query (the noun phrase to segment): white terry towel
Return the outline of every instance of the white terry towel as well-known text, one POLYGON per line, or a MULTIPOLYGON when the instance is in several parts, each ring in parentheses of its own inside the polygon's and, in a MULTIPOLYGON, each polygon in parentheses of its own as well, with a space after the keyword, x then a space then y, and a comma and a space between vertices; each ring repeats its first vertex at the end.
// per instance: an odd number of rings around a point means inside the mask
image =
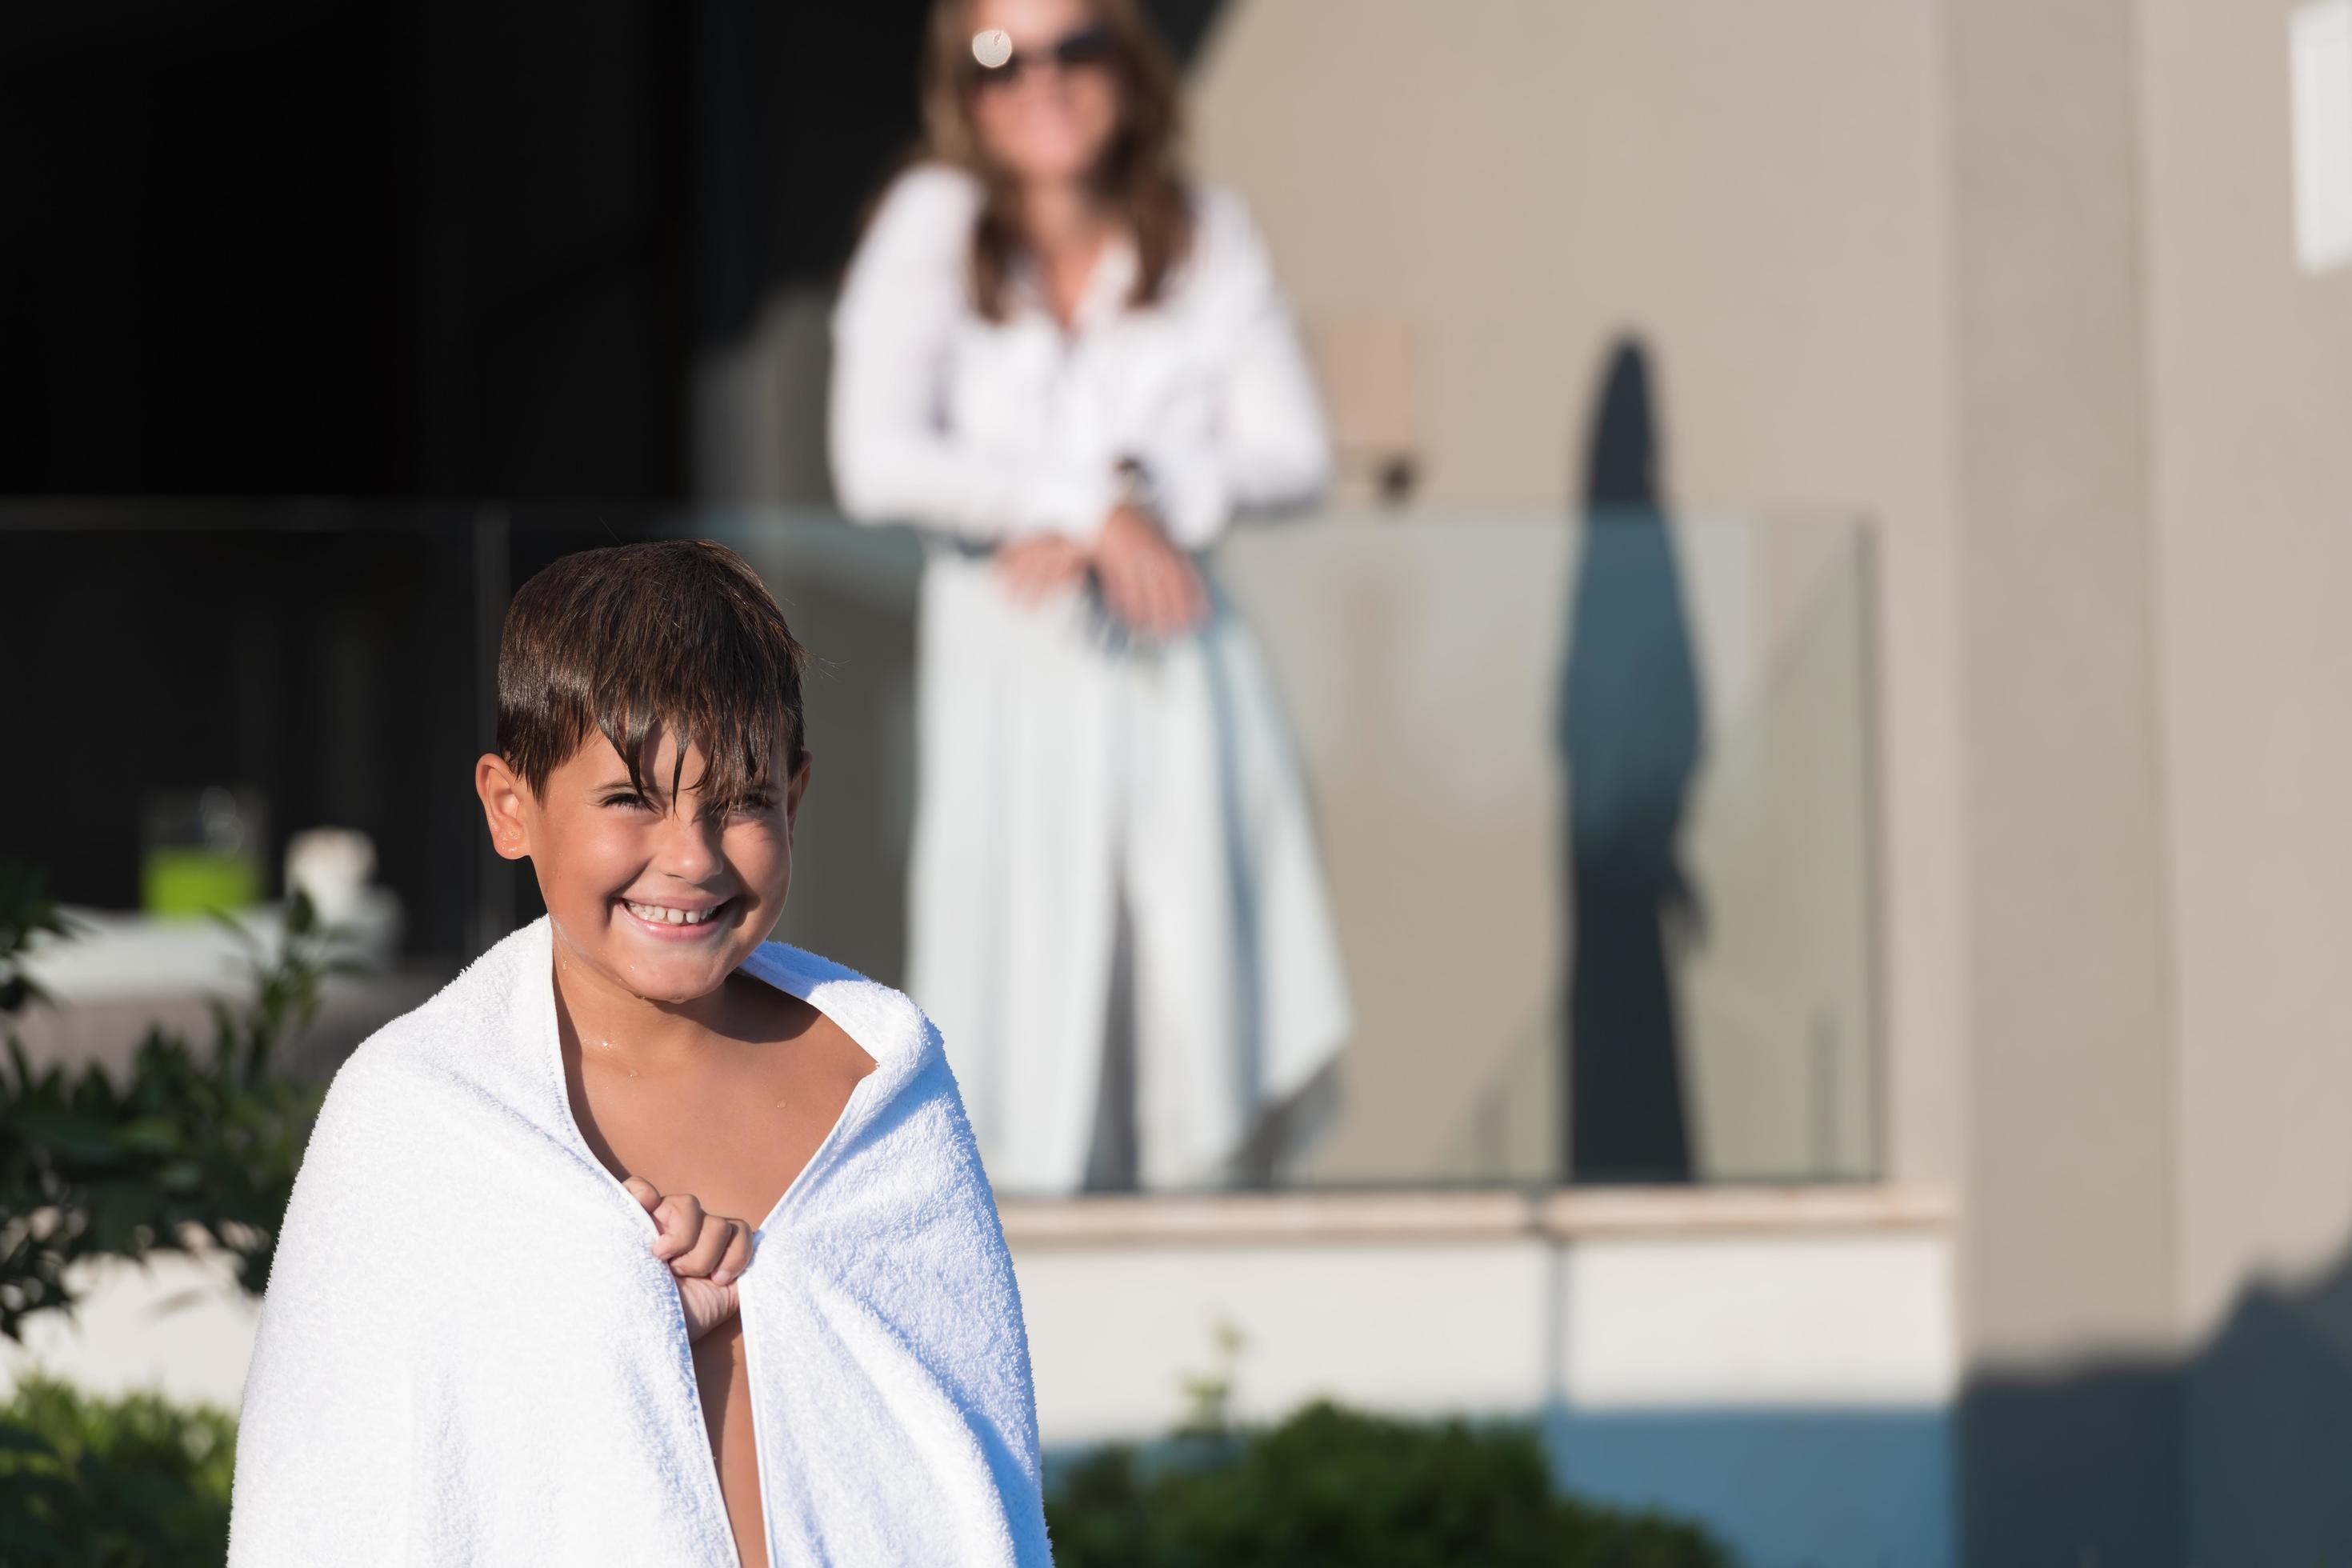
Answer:
MULTIPOLYGON (((379 1030, 336 1074, 299 1173, 265 1298, 239 1430, 229 1563, 236 1568, 317 1568, 322 1564, 686 1564, 733 1568, 739 1563, 718 1482, 674 1277, 651 1253, 654 1222, 589 1150, 571 1113, 555 1020, 550 927, 544 917, 498 943, 427 1004, 379 1030)), ((794 948, 771 942, 743 969, 818 1006, 875 1058, 832 1131, 761 1227, 739 1291, 771 1564, 1047 1565, 1031 1363, 1017 1288, 994 1205, 937 1030, 901 994, 794 948)))

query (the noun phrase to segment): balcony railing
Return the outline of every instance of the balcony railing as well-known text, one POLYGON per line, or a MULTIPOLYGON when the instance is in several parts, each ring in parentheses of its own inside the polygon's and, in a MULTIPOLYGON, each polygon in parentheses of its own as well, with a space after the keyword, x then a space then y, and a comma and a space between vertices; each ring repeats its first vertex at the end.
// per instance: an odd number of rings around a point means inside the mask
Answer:
MULTIPOLYGON (((1377 513, 1243 528, 1216 551, 1214 571, 1264 647, 1311 791, 1355 1022, 1336 1074, 1309 1092, 1320 1132, 1278 1183, 1306 1188, 1534 1184, 1646 1173, 1595 1167, 1576 1152, 1572 1121, 1682 1147, 1682 1165, 1646 1175, 1712 1183, 1852 1182, 1880 1170, 1870 563, 1864 529, 1849 521, 1680 514, 1586 518, 1377 513)), ((775 511, 672 515, 623 504, 433 505, 149 500, 0 505, 0 610, 15 632, 7 681, 16 765, 1 772, 0 853, 44 865, 68 904, 129 910, 140 900, 142 811, 156 790, 234 785, 263 803, 270 879, 289 832, 326 823, 373 837, 412 973, 445 972, 538 908, 528 873, 489 856, 467 778, 488 740, 498 623, 511 586, 566 551, 664 533, 723 538, 760 568, 820 663, 809 682, 810 728, 821 758, 781 935, 894 983, 904 973, 908 838, 917 762, 913 641, 922 547, 911 534, 775 511)))

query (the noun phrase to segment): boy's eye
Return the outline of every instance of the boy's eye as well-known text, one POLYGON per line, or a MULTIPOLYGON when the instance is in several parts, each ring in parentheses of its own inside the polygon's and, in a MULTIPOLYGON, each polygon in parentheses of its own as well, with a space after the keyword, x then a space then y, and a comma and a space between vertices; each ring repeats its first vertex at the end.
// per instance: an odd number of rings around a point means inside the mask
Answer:
POLYGON ((643 806, 646 803, 643 796, 634 792, 621 792, 606 796, 600 804, 605 806, 643 806))

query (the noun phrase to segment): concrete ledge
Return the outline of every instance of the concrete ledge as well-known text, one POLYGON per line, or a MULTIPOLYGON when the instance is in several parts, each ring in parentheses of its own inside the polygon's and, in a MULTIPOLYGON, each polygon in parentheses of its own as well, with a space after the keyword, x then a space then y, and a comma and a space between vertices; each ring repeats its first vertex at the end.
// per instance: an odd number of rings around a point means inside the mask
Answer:
POLYGON ((1939 1232, 1951 1226, 1956 1205, 1942 1189, 1875 1185, 1285 1192, 1198 1195, 1119 1194, 1055 1200, 1005 1200, 999 1205, 1008 1243, 1017 1248, 1313 1244, 1391 1240, 1427 1241, 1741 1233, 1939 1232))

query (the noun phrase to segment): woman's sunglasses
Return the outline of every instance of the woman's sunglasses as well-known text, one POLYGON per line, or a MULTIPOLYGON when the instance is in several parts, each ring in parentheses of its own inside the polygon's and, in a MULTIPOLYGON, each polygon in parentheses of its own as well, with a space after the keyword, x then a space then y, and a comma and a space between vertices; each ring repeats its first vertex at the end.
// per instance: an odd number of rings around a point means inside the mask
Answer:
POLYGON ((1109 28, 1096 25, 1066 34, 1045 50, 1014 50, 1000 64, 991 68, 971 61, 972 78, 981 87, 1003 88, 1016 84, 1024 75, 1050 63, 1065 73, 1105 65, 1111 60, 1117 45, 1109 28))

